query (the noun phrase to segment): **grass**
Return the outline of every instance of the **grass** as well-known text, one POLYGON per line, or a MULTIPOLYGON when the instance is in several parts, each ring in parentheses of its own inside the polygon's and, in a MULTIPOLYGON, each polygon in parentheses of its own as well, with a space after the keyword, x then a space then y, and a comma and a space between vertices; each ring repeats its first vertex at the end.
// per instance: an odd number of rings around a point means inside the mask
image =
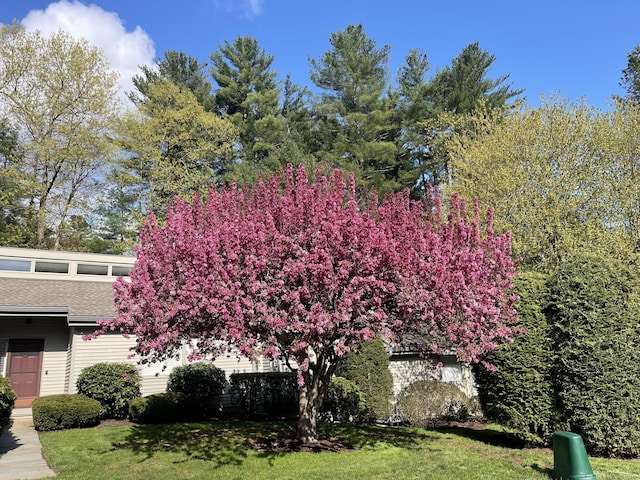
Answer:
MULTIPOLYGON (((269 439, 293 437, 295 425, 283 423, 217 422, 212 423, 127 426, 107 427, 42 433, 40 437, 46 458, 60 479, 200 479, 204 478, 233 479, 361 479, 500 480, 538 480, 551 478, 553 459, 550 451, 513 448, 504 445, 513 444, 508 434, 496 428, 477 430, 461 428, 435 430, 327 425, 321 425, 321 435, 348 448, 338 453, 283 453, 258 451, 248 446, 255 439, 269 439)), ((640 480, 640 461, 591 459, 591 464, 598 480, 640 480)))

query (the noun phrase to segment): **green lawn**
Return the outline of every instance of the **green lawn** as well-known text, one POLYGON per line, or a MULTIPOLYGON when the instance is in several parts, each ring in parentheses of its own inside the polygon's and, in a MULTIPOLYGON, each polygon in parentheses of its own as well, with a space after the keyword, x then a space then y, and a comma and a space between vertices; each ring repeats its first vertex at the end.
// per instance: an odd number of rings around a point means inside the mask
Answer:
MULTIPOLYGON (((509 444, 509 437, 495 428, 478 431, 463 428, 443 430, 338 426, 323 425, 321 429, 323 437, 339 442, 350 449, 335 453, 274 453, 247 448, 254 439, 262 441, 293 436, 294 424, 221 422, 217 423, 129 426, 98 428, 44 433, 40 435, 46 457, 60 479, 204 479, 346 479, 410 479, 455 480, 471 479, 504 480, 550 479, 553 462, 552 455, 547 451, 508 448, 500 445, 509 444)), ((640 480, 640 461, 590 459, 597 480, 640 480)))

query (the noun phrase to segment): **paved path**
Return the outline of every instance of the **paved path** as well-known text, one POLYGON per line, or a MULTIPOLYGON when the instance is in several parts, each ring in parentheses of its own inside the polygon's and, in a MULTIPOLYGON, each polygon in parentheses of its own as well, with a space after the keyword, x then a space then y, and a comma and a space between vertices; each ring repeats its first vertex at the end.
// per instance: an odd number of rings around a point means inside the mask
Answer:
POLYGON ((37 479, 56 476, 42 457, 42 449, 38 434, 33 427, 31 422, 15 418, 13 427, 4 431, 0 436, 0 480, 24 480, 37 479))

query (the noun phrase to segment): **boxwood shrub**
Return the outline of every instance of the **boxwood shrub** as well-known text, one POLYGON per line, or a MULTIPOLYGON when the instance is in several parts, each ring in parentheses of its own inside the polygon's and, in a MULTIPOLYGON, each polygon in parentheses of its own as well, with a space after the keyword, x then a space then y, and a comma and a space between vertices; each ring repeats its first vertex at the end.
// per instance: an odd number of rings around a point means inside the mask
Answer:
POLYGON ((178 392, 165 392, 137 398, 132 400, 129 405, 129 420, 136 423, 145 424, 159 424, 164 423, 187 422, 199 419, 201 415, 194 400, 185 394, 178 392))
POLYGON ((167 392, 176 392, 184 394, 193 400, 191 403, 200 411, 201 416, 205 418, 219 413, 222 405, 222 396, 227 384, 226 376, 224 371, 210 363, 206 362, 196 362, 174 368, 170 374, 167 387, 167 392))
POLYGON ((0 375, 0 434, 9 424, 11 415, 17 395, 14 392, 8 379, 0 375))
POLYGON ((35 429, 39 431, 45 431, 89 427, 97 425, 100 420, 101 406, 98 401, 79 394, 60 394, 41 397, 35 399, 32 404, 32 416, 35 429))
POLYGON ((99 363, 83 368, 76 383, 77 392, 99 401, 102 407, 101 414, 102 418, 113 418, 122 419, 127 417, 129 401, 141 395, 140 389, 141 377, 135 365, 127 363, 99 363))

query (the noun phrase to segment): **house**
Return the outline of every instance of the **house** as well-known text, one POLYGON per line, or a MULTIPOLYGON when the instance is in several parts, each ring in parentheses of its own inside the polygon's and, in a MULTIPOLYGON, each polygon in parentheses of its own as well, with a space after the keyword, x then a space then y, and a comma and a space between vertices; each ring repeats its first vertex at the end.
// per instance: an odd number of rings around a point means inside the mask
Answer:
MULTIPOLYGON (((97 329, 97 320, 115 318, 113 284, 118 276, 127 277, 134 264, 135 258, 112 255, 63 252, 0 247, 0 374, 9 378, 18 396, 16 407, 30 406, 33 399, 39 396, 63 393, 74 393, 77 378, 84 367, 101 362, 135 362, 128 357, 135 340, 125 338, 117 332, 103 335, 94 340, 86 341, 81 337, 97 329)), ((178 360, 141 367, 142 384, 141 389, 143 395, 165 391, 169 373, 172 367, 186 362, 186 351, 178 360)), ((274 367, 270 361, 252 362, 243 357, 228 355, 213 362, 228 375, 238 372, 269 371, 274 367)))
MULTIPOLYGON (((84 367, 101 362, 136 362, 129 357, 135 340, 113 332, 89 341, 83 340, 83 336, 96 330, 98 320, 114 318, 113 282, 119 277, 127 277, 134 267, 135 257, 0 247, 0 374, 9 378, 18 396, 16 407, 29 406, 35 397, 54 394, 75 392, 77 378, 84 367)), ((390 367, 394 380, 394 391, 396 395, 413 381, 434 378, 455 383, 470 396, 474 394, 473 380, 470 372, 458 363, 452 355, 437 359, 441 366, 434 368, 434 362, 419 357, 415 351, 396 347, 390 353, 390 367)), ((176 360, 140 367, 142 395, 165 391, 171 368, 188 362, 185 350, 176 360)), ((266 359, 253 362, 239 355, 229 354, 215 360, 214 364, 226 372, 227 378, 234 373, 280 371, 283 365, 266 359)))

